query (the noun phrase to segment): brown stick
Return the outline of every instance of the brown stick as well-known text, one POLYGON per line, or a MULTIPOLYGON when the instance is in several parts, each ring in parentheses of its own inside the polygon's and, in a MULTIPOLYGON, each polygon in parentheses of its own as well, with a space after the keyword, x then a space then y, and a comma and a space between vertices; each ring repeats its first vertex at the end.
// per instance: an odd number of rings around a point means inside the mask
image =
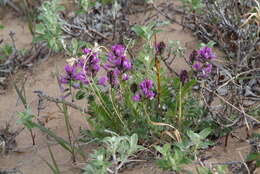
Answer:
POLYGON ((72 103, 64 100, 65 99, 62 99, 51 97, 45 94, 41 91, 34 91, 34 94, 35 92, 38 96, 39 97, 43 99, 45 99, 52 102, 57 103, 66 104, 64 105, 70 106, 70 107, 80 111, 80 112, 85 113, 87 114, 87 112, 88 114, 87 109, 83 108, 72 103))

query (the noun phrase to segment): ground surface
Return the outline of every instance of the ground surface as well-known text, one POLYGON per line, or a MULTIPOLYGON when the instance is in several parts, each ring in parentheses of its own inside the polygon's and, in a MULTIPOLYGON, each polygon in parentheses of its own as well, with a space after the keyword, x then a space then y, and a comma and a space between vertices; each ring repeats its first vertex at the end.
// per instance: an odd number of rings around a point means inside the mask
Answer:
MULTIPOLYGON (((0 157, 0 171, 13 168, 17 168, 25 174, 50 174, 51 172, 41 158, 49 160, 49 154, 46 145, 46 136, 38 132, 36 138, 37 146, 32 148, 29 132, 24 130, 20 134, 17 138, 17 146, 16 151, 0 157)), ((31 108, 36 109, 37 103, 37 96, 32 92, 39 89, 50 96, 59 97, 60 93, 58 87, 57 82, 53 75, 56 71, 61 71, 65 63, 65 56, 57 55, 39 62, 30 70, 14 75, 13 79, 23 79, 23 77, 28 77, 28 79, 25 86, 27 98, 30 104, 31 108)), ((0 32, 0 38, 8 39, 8 34, 10 30, 14 31, 16 34, 15 38, 18 48, 29 48, 32 38, 29 31, 28 31, 26 22, 21 18, 9 10, 4 10, 8 12, 1 17, 1 23, 5 26, 4 30, 0 32)), ((240 141, 235 138, 231 138, 228 147, 224 149, 223 143, 206 153, 206 154, 212 158, 207 162, 222 162, 231 160, 235 161, 239 161, 251 150, 248 144, 240 141)), ((4 127, 6 122, 10 121, 12 129, 16 130, 20 126, 15 123, 16 112, 23 110, 21 102, 19 101, 14 89, 10 86, 0 97, 0 127, 4 127)), ((164 32, 159 35, 158 41, 177 40, 181 41, 181 44, 191 51, 200 43, 189 31, 181 29, 183 28, 176 24, 170 24, 169 26, 164 28, 164 32)), ((65 134, 65 127, 63 122, 62 115, 58 112, 58 108, 52 103, 44 103, 46 108, 41 115, 53 118, 46 126, 61 136, 65 134)), ((80 172, 74 168, 77 166, 84 166, 84 163, 80 163, 80 161, 75 165, 72 164, 68 153, 58 146, 54 144, 52 148, 56 158, 62 169, 62 173, 67 174, 72 174, 80 172)), ((158 169, 151 163, 142 163, 139 165, 130 167, 123 171, 124 174, 147 174, 170 173, 168 172, 163 172, 158 169)), ((83 115, 76 111, 71 110, 71 115, 72 125, 76 127, 88 128, 83 115)), ((178 72, 183 69, 188 67, 182 59, 176 59, 174 65, 175 70, 178 72)), ((130 19, 132 23, 138 22, 145 19, 145 14, 138 14, 138 16, 131 16, 130 19)), ((237 131, 237 135, 241 138, 245 138, 244 130, 242 129, 237 131)), ((89 146, 85 148, 86 152, 91 152, 94 146, 89 146)), ((194 166, 187 166, 187 168, 191 168, 194 166)), ((77 135, 79 130, 75 130, 77 135)), ((220 142, 225 141, 221 139, 220 142)), ((186 53, 188 56, 189 52, 186 53)))

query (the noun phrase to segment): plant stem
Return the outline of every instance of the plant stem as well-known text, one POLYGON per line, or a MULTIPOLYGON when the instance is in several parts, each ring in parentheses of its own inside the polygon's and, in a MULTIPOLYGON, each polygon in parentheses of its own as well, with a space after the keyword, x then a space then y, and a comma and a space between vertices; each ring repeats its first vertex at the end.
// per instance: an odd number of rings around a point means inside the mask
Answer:
POLYGON ((67 134, 68 134, 69 142, 71 147, 71 151, 72 157, 73 162, 76 162, 75 151, 74 147, 74 143, 73 143, 71 134, 70 129, 71 131, 71 126, 69 120, 68 109, 66 105, 64 103, 62 106, 62 111, 64 115, 65 122, 67 134))
MULTIPOLYGON (((160 102, 161 88, 160 73, 160 59, 159 61, 158 56, 156 52, 155 54, 155 65, 156 69, 157 85, 157 110, 159 114, 160 110, 160 102)), ((154 44, 156 50, 157 39, 156 34, 154 34, 154 41, 155 43, 154 44)))
POLYGON ((33 133, 32 129, 29 129, 29 130, 32 140, 33 145, 36 145, 35 139, 35 135, 33 133))
POLYGON ((180 83, 179 94, 179 110, 178 108, 179 112, 178 122, 178 126, 180 129, 182 118, 182 83, 180 83))
POLYGON ((111 87, 110 93, 110 97, 112 104, 114 110, 121 123, 122 123, 125 128, 127 128, 125 124, 122 119, 122 118, 117 110, 117 109, 114 103, 112 95, 112 89, 111 87))

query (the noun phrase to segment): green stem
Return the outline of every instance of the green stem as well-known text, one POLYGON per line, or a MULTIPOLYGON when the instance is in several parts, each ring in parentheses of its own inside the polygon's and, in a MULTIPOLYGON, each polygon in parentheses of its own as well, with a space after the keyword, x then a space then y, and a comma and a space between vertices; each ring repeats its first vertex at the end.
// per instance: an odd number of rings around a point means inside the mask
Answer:
POLYGON ((71 132, 70 129, 71 131, 71 126, 69 120, 68 110, 66 105, 64 103, 62 106, 62 111, 64 115, 65 124, 66 126, 66 130, 68 135, 69 141, 71 147, 71 151, 72 157, 73 162, 76 162, 75 153, 74 144, 72 140, 71 132))
POLYGON ((178 123, 178 127, 180 127, 182 119, 182 85, 180 82, 179 95, 179 114, 178 123))
MULTIPOLYGON (((110 119, 112 119, 111 116, 112 115, 106 107, 105 102, 104 100, 103 102, 103 99, 100 93, 99 92, 99 91, 94 84, 93 86, 91 82, 90 84, 90 88, 91 87, 93 92, 95 93, 98 98, 98 99, 101 104, 101 105, 105 111, 107 115, 108 115, 110 119)), ((92 80, 93 82, 93 79, 92 80)))
POLYGON ((118 112, 113 100, 112 93, 112 89, 111 87, 110 94, 110 99, 112 103, 113 108, 116 114, 120 121, 123 125, 126 129, 127 128, 125 124, 122 119, 122 116, 120 116, 119 112, 118 112))

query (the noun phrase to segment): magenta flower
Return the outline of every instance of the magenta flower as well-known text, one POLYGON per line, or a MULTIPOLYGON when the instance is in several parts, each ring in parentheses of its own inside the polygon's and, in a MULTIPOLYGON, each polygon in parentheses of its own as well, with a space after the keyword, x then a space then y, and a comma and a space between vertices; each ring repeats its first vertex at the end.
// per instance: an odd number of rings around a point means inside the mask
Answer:
POLYGON ((130 78, 129 77, 125 72, 122 76, 122 80, 125 81, 126 81, 130 78))
POLYGON ((139 102, 141 98, 141 95, 138 93, 132 97, 132 100, 136 102, 139 102))
POLYGON ((118 78, 120 71, 117 69, 113 69, 115 70, 111 70, 107 72, 107 74, 108 80, 112 87, 115 87, 119 82, 118 83, 118 78))
POLYGON ((65 65, 64 69, 65 71, 65 75, 62 75, 59 80, 61 84, 68 84, 72 86, 74 88, 79 88, 80 86, 80 84, 88 85, 90 82, 87 77, 91 77, 96 76, 100 68, 100 64, 99 66, 100 59, 98 58, 96 53, 92 53, 92 50, 86 48, 81 51, 84 53, 84 56, 76 61, 75 61, 73 65, 68 65, 70 64, 65 65))
POLYGON ((98 85, 105 86, 105 85, 108 80, 107 76, 102 76, 98 81, 98 85))
POLYGON ((201 72, 202 74, 200 75, 204 78, 208 77, 209 75, 212 71, 212 64, 209 64, 209 63, 204 66, 206 67, 203 67, 201 72))
POLYGON ((193 51, 190 56, 190 62, 193 64, 192 67, 195 71, 198 77, 203 78, 207 78, 210 74, 212 71, 212 64, 210 61, 216 57, 212 51, 212 49, 206 46, 196 51, 193 51))
POLYGON ((186 70, 182 70, 180 73, 179 77, 182 83, 183 84, 187 83, 189 81, 188 72, 186 70))
POLYGON ((204 47, 203 47, 197 51, 197 53, 200 59, 201 58, 206 60, 210 60, 215 58, 216 56, 213 54, 212 49, 206 46, 204 47))
POLYGON ((146 79, 139 84, 141 85, 139 85, 142 90, 149 89, 151 89, 153 84, 151 80, 147 79, 146 79))
POLYGON ((119 57, 124 55, 125 53, 125 48, 121 45, 120 44, 112 46, 112 50, 114 54, 114 55, 119 57))
MULTIPOLYGON (((137 101, 138 96, 140 99, 141 97, 145 99, 151 100, 155 97, 155 93, 151 90, 153 86, 153 84, 151 80, 147 79, 146 79, 142 81, 139 85, 140 92, 138 92, 131 98, 135 101, 137 101)), ((138 102, 140 100, 139 98, 138 102)))
POLYGON ((85 48, 81 51, 86 55, 88 54, 91 53, 91 50, 87 48, 85 48))
POLYGON ((196 71, 200 71, 202 67, 201 63, 198 61, 196 61, 192 66, 192 68, 196 71))
POLYGON ((107 61, 104 63, 103 67, 107 72, 107 76, 108 80, 112 87, 115 87, 119 82, 119 77, 122 77, 122 80, 126 81, 129 78, 127 74, 125 73, 130 70, 131 70, 132 66, 130 60, 125 57, 125 48, 121 45, 115 45, 111 47, 111 49, 112 51, 108 53, 107 57, 107 61))
POLYGON ((155 93, 153 91, 147 90, 149 91, 145 91, 144 95, 146 99, 152 100, 155 96, 155 93))

